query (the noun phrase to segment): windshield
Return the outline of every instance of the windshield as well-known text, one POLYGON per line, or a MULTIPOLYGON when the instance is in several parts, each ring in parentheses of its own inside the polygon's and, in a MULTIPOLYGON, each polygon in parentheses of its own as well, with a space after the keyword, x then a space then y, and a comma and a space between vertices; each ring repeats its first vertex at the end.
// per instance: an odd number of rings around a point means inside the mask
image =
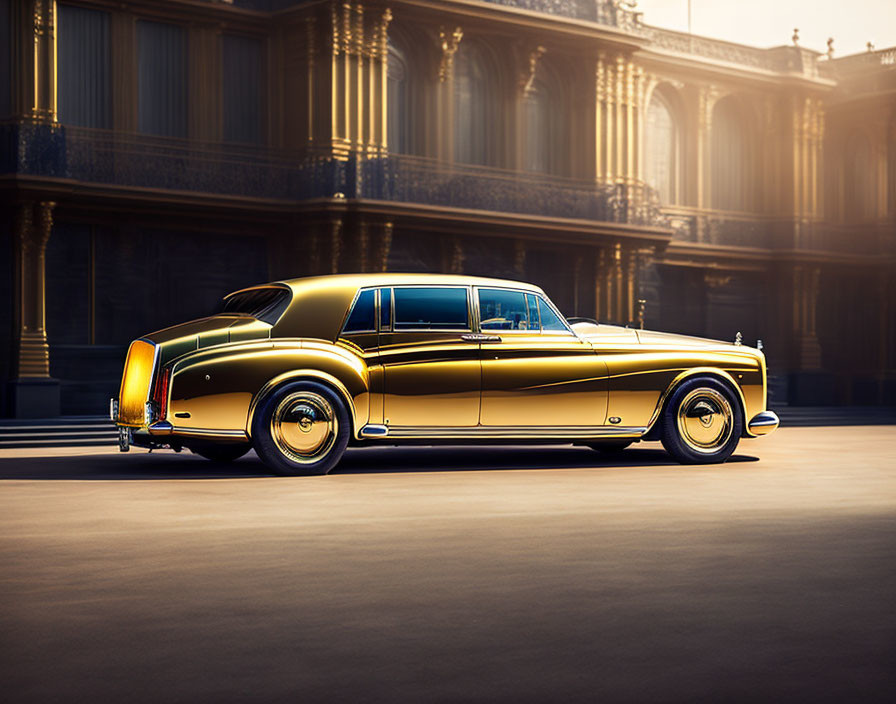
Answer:
POLYGON ((232 294, 224 298, 216 312, 217 314, 240 315, 247 315, 272 325, 276 322, 285 310, 291 298, 290 293, 287 289, 276 287, 268 287, 248 290, 232 294))

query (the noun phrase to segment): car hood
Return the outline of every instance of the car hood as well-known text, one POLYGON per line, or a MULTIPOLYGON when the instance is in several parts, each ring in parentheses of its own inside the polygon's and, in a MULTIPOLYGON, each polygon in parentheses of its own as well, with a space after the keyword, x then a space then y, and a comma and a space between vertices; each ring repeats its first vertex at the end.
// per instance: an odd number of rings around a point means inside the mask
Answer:
MULTIPOLYGON (((597 324, 585 321, 574 323, 573 328, 579 336, 595 344, 637 344, 678 349, 713 349, 737 347, 733 341, 729 342, 680 334, 639 329, 607 324, 597 324)), ((738 346, 745 351, 754 349, 747 346, 738 346)))
POLYGON ((716 348, 720 346, 734 346, 734 342, 729 342, 707 338, 664 332, 645 330, 637 330, 636 333, 641 344, 652 345, 697 348, 716 348))

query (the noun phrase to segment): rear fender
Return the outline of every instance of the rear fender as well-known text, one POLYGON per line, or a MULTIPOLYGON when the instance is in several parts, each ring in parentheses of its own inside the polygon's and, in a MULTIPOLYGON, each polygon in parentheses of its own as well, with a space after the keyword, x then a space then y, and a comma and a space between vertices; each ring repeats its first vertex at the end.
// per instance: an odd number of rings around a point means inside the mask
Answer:
POLYGON ((202 350, 179 359, 173 367, 169 407, 169 419, 176 434, 180 428, 217 431, 226 430, 240 430, 250 435, 253 416, 260 400, 279 384, 298 379, 312 379, 329 385, 344 399, 352 419, 354 433, 367 422, 369 413, 369 377, 366 362, 345 348, 324 341, 306 340, 275 340, 202 350))

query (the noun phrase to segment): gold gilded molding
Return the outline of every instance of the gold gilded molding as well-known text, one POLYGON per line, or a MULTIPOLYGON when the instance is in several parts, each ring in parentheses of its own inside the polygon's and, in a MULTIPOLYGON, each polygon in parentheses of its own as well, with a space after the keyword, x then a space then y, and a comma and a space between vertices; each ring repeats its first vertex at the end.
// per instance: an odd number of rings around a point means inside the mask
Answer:
POLYGON ((443 27, 439 28, 439 43, 441 50, 441 54, 438 71, 439 81, 444 82, 448 81, 453 75, 453 71, 454 57, 458 49, 459 44, 463 37, 463 29, 458 26, 450 32, 443 27))
POLYGON ((526 60, 526 64, 519 78, 518 84, 521 96, 525 98, 531 93, 533 86, 539 60, 546 52, 546 47, 539 45, 527 53, 526 60))

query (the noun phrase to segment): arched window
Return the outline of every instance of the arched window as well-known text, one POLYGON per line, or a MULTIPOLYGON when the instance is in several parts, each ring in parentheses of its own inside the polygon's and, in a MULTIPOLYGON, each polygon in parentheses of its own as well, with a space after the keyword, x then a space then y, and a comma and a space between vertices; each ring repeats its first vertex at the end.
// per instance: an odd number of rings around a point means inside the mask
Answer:
POLYGON ((846 142, 844 178, 844 211, 848 220, 865 220, 873 217, 873 185, 871 163, 871 148, 867 136, 860 132, 856 131, 849 136, 846 142))
POLYGON ((410 107, 408 83, 408 68, 404 52, 390 41, 388 46, 387 85, 387 145, 390 152, 405 153, 410 152, 410 107))
POLYGON ((459 50, 455 58, 454 77, 454 157, 457 162, 475 164, 487 164, 490 160, 488 139, 489 127, 488 113, 489 87, 487 77, 485 57, 481 49, 475 43, 470 43, 459 50))
POLYGON ((753 157, 750 147, 749 133, 737 101, 732 98, 725 98, 718 102, 713 110, 712 125, 711 162, 711 201, 714 209, 744 211, 752 208, 754 183, 753 166, 753 157))
POLYGON ((664 204, 675 204, 680 202, 680 185, 681 161, 680 130, 669 101, 657 90, 653 94, 647 109, 645 128, 645 178, 648 184, 657 190, 660 200, 664 204))
POLYGON ((528 95, 524 97, 522 106, 525 138, 523 166, 525 170, 539 172, 549 172, 551 168, 551 137, 550 110, 553 106, 547 87, 544 83, 539 81, 534 83, 528 95))

